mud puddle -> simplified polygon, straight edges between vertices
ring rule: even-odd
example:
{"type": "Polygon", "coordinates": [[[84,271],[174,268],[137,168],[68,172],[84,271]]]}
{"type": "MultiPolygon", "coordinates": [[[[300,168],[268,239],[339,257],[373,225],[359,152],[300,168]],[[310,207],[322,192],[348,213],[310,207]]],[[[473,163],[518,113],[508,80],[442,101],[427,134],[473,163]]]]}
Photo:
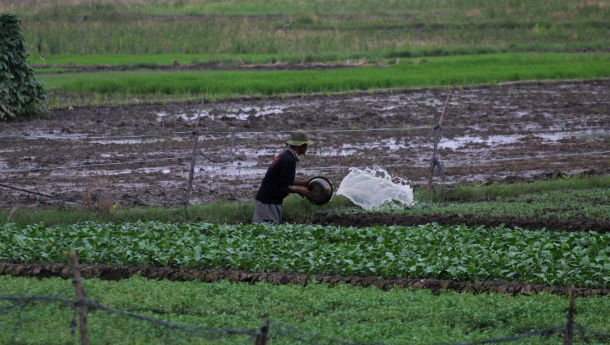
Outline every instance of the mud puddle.
{"type": "MultiPolygon", "coordinates": [[[[294,97],[196,104],[176,104],[58,109],[47,118],[0,123],[0,183],[56,196],[82,195],[85,190],[98,190],[116,198],[114,202],[122,204],[175,205],[183,203],[194,144],[193,130],[200,131],[200,151],[209,158],[197,153],[192,199],[204,202],[215,200],[248,200],[253,198],[268,165],[282,149],[291,129],[307,129],[314,141],[297,170],[297,176],[323,174],[333,181],[341,181],[351,167],[379,166],[418,185],[427,181],[429,163],[432,155],[433,125],[440,115],[448,89],[433,88],[401,91],[323,96],[294,97]]],[[[443,137],[439,145],[439,158],[446,168],[446,183],[530,180],[559,173],[568,174],[590,171],[607,175],[610,171],[610,137],[610,80],[594,80],[584,82],[528,83],[462,88],[455,91],[443,122],[443,137]],[[566,156],[581,153],[594,155],[566,156]]],[[[26,205],[31,206],[56,202],[15,190],[1,189],[0,207],[26,205]]]]}

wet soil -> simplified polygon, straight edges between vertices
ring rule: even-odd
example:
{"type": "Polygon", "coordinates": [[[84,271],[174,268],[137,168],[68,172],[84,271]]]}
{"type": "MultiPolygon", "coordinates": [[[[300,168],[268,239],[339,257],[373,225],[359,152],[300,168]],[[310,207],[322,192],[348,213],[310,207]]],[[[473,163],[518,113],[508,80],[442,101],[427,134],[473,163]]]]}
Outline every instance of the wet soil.
{"type": "MultiPolygon", "coordinates": [[[[99,278],[105,280],[115,280],[126,279],[137,274],[150,279],[166,279],[172,281],[193,281],[214,282],[224,280],[248,283],[266,282],[277,285],[284,284],[296,284],[305,286],[312,283],[341,284],[349,284],[354,286],[375,287],[384,290],[395,288],[428,289],[435,291],[450,290],[471,293],[500,293],[510,295],[532,295],[540,293],[549,293],[561,295],[569,295],[569,287],[548,286],[536,284],[523,284],[515,282],[495,281],[466,282],[432,279],[411,279],[407,278],[387,279],[371,276],[310,275],[291,273],[260,273],[240,271],[183,269],[178,268],[123,266],[95,265],[91,266],[81,265],[80,269],[83,278],[99,278]]],[[[47,278],[52,277],[72,278],[72,267],[59,264],[24,264],[0,263],[0,274],[25,277],[47,278]]],[[[577,296],[610,296],[610,289],[576,287],[575,292],[577,296]]]]}
{"type": "MultiPolygon", "coordinates": [[[[252,200],[269,163],[283,148],[290,129],[307,129],[315,140],[297,169],[297,176],[325,175],[337,185],[348,172],[350,167],[383,167],[393,175],[406,178],[414,185],[426,184],[432,151],[432,129],[439,117],[448,92],[445,88],[418,89],[271,98],[264,99],[246,98],[235,101],[122,106],[57,109],[44,118],[0,123],[0,185],[14,188],[0,187],[0,208],[62,204],[67,200],[85,204],[100,202],[125,205],[179,205],[184,204],[195,137],[191,132],[199,131],[200,153],[195,164],[191,203],[219,200],[252,200]],[[23,190],[34,191],[43,195],[28,193],[23,190]]],[[[455,90],[444,119],[438,157],[445,167],[446,183],[505,181],[527,181],[565,174],[588,172],[609,174],[610,165],[610,79],[588,81],[535,82],[466,87],[455,90]]]]}
{"type": "Polygon", "coordinates": [[[584,218],[580,219],[538,218],[492,217],[475,216],[467,217],[456,215],[428,215],[422,216],[400,215],[395,215],[380,213],[342,214],[331,214],[318,212],[313,222],[321,225],[352,226],[361,227],[379,225],[396,225],[411,226],[435,222],[441,225],[445,225],[464,224],[468,226],[482,226],[496,227],[502,224],[508,228],[513,228],[518,227],[533,230],[561,231],[570,232],[586,231],[593,230],[599,233],[606,233],[610,232],[610,222],[593,219],[584,218]]]}
{"type": "Polygon", "coordinates": [[[179,71],[202,70],[250,70],[257,71],[290,70],[330,70],[347,68],[371,66],[371,64],[357,63],[358,64],[320,63],[283,63],[253,64],[240,64],[236,62],[232,64],[222,63],[181,64],[177,59],[172,65],[158,65],[152,64],[144,66],[114,65],[97,64],[93,65],[60,64],[48,65],[33,65],[33,67],[39,69],[38,74],[55,74],[104,71],[125,71],[148,70],[168,70],[179,71]],[[55,71],[45,71],[45,68],[64,68],[67,70],[55,71]]]}

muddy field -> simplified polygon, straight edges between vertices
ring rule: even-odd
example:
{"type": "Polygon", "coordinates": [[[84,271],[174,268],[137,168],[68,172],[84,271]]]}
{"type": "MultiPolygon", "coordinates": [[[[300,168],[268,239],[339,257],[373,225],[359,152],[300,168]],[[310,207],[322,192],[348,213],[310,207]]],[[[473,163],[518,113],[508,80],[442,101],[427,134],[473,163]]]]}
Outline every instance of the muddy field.
{"type": "MultiPolygon", "coordinates": [[[[206,202],[214,200],[247,200],[253,198],[267,166],[282,149],[289,129],[308,129],[315,141],[298,168],[297,175],[325,175],[338,185],[351,167],[381,167],[416,184],[425,183],[432,151],[432,128],[440,115],[448,90],[439,88],[399,91],[242,100],[227,102],[62,109],[53,111],[47,118],[0,124],[0,207],[31,206],[67,202],[87,202],[104,199],[125,205],[179,205],[184,203],[196,129],[200,132],[191,203],[206,202]]],[[[446,169],[446,183],[533,180],[561,174],[590,173],[609,174],[610,167],[610,79],[583,82],[523,83],[456,89],[448,106],[439,147],[439,157],[446,169]]]]}

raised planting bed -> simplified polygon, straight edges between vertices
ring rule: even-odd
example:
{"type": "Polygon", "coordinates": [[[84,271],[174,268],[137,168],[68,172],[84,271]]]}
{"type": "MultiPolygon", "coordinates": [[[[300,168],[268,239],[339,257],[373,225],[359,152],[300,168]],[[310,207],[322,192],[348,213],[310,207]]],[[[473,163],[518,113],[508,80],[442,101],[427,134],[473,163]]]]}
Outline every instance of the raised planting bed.
{"type": "Polygon", "coordinates": [[[216,225],[203,223],[187,224],[168,224],[151,222],[121,223],[99,223],[88,222],[74,225],[47,227],[40,225],[20,227],[8,223],[0,228],[0,261],[16,263],[65,263],[65,252],[70,249],[76,249],[83,264],[100,264],[189,268],[354,276],[377,276],[385,278],[429,278],[461,281],[502,280],[531,284],[604,288],[610,287],[610,235],[593,232],[553,232],[531,231],[518,228],[492,227],[444,226],[432,224],[411,227],[395,226],[380,226],[364,228],[348,228],[312,225],[216,225]]]}

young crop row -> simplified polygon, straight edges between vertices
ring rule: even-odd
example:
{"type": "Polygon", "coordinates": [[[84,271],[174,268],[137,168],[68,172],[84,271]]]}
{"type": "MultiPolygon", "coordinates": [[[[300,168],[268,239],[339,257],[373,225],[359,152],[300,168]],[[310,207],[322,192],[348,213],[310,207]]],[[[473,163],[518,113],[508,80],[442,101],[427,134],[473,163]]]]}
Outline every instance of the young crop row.
{"type": "Polygon", "coordinates": [[[501,279],[526,283],[543,283],[551,285],[601,287],[610,287],[610,235],[591,232],[569,233],[534,231],[520,229],[427,225],[411,227],[383,226],[364,228],[346,228],[310,225],[217,225],[204,223],[186,224],[170,224],[150,222],[120,223],[102,223],[87,222],[75,225],[47,227],[41,224],[19,227],[11,223],[0,226],[0,261],[23,263],[39,263],[64,262],[66,250],[78,249],[80,259],[84,264],[147,265],[193,268],[244,270],[258,272],[293,272],[309,274],[370,275],[388,277],[436,278],[472,281],[501,279]]]}
{"type": "MultiPolygon", "coordinates": [[[[409,209],[399,211],[406,214],[419,215],[456,214],[466,216],[535,217],[540,218],[555,217],[564,219],[576,216],[577,219],[594,218],[601,220],[610,220],[610,210],[607,206],[610,202],[610,176],[576,177],[530,183],[479,185],[455,185],[451,187],[452,191],[446,196],[452,202],[445,205],[428,201],[432,197],[425,188],[415,189],[414,196],[417,203],[409,209]]],[[[0,225],[11,222],[21,225],[35,224],[42,222],[47,225],[66,225],[85,221],[114,222],[155,221],[170,223],[202,221],[207,223],[232,224],[246,223],[250,221],[253,208],[253,201],[220,201],[189,206],[187,214],[182,207],[167,208],[161,207],[135,208],[121,208],[108,214],[80,207],[63,207],[39,209],[28,208],[11,210],[0,210],[0,225]]],[[[353,203],[340,195],[324,206],[315,206],[299,197],[292,195],[285,200],[285,217],[292,223],[311,223],[317,211],[344,213],[363,212],[361,208],[353,208],[353,203]]],[[[400,212],[397,210],[383,210],[387,212],[400,212]]]]}
{"type": "MultiPolygon", "coordinates": [[[[426,202],[421,202],[408,209],[388,209],[383,211],[388,213],[414,215],[445,215],[499,217],[529,218],[533,217],[541,219],[555,218],[566,219],[596,219],[602,221],[610,221],[610,188],[595,188],[584,190],[564,190],[522,194],[514,197],[499,197],[493,201],[468,202],[443,204],[426,202]]],[[[335,211],[339,213],[361,213],[362,209],[348,207],[335,211]]]]}
{"type": "MultiPolygon", "coordinates": [[[[408,344],[434,344],[464,342],[508,336],[565,324],[565,312],[568,302],[566,297],[546,294],[510,297],[500,294],[473,294],[448,291],[436,293],[426,290],[395,289],[384,291],[374,288],[353,287],[343,284],[333,286],[321,284],[275,286],[267,283],[248,284],[160,281],[134,277],[118,281],[84,280],[83,285],[89,297],[104,305],[160,319],[219,328],[258,329],[267,318],[310,332],[348,340],[355,343],[408,344]]],[[[78,334],[70,335],[69,326],[74,310],[57,305],[37,304],[28,305],[24,310],[6,308],[9,303],[0,301],[0,330],[0,344],[11,344],[11,338],[27,339],[27,344],[77,344],[78,334]]],[[[132,344],[252,344],[247,338],[231,337],[206,341],[178,330],[170,331],[162,327],[96,310],[88,313],[88,325],[92,343],[101,344],[127,343],[132,344]]],[[[0,275],[0,293],[8,295],[61,295],[71,299],[75,298],[71,281],[57,278],[44,279],[18,278],[0,275]]],[[[610,308],[610,299],[603,297],[588,297],[576,299],[577,313],[574,322],[609,334],[610,326],[607,321],[607,312],[610,308]]],[[[561,334],[523,339],[519,344],[561,344],[561,334]]],[[[282,337],[273,331],[269,344],[295,344],[293,339],[282,337]]],[[[599,344],[595,338],[589,338],[590,344],[599,344]]]]}
{"type": "Polygon", "coordinates": [[[238,94],[266,96],[299,93],[333,92],[426,86],[457,85],[468,85],[508,81],[581,78],[590,79],[610,76],[607,59],[608,54],[495,54],[493,55],[440,57],[422,59],[410,59],[405,62],[387,67],[367,67],[317,71],[313,70],[293,71],[141,71],[45,74],[39,76],[47,89],[62,93],[95,94],[153,95],[158,97],[164,95],[205,95],[209,99],[231,98],[238,94]]]}

